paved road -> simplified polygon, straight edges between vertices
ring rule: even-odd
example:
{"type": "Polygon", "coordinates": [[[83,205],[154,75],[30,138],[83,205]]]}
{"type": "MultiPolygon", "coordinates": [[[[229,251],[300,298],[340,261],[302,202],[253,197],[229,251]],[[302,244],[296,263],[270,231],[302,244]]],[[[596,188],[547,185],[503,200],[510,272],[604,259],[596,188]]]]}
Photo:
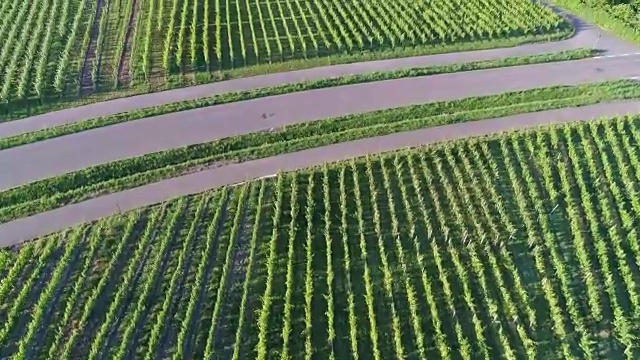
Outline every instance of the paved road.
{"type": "Polygon", "coordinates": [[[267,87],[310,80],[366,73],[374,71],[387,71],[404,68],[432,66],[503,58],[555,52],[584,47],[593,47],[600,32],[602,36],[597,44],[597,48],[603,50],[606,55],[633,53],[640,51],[637,46],[618,39],[611,35],[570,15],[564,14],[570,18],[576,28],[576,35],[570,39],[558,42],[525,45],[509,48],[464,52],[406,58],[339,65],[226,81],[108,101],[36,116],[27,119],[0,124],[0,137],[4,137],[37,130],[48,127],[71,123],[91,118],[110,115],[121,112],[166,104],[183,100],[200,98],[222,93],[267,87]]]}
{"type": "Polygon", "coordinates": [[[629,77],[640,75],[640,55],[610,58],[590,59],[566,63],[555,63],[447,74],[416,78],[409,78],[323,89],[295,93],[228,104],[159,116],[88,131],[0,151],[0,191],[29,182],[78,170],[95,165],[163,150],[209,141],[224,137],[249,133],[289,124],[305,122],[331,117],[434,101],[448,100],[556,85],[569,85],[629,77]],[[266,119],[261,118],[264,113],[274,115],[266,119]]]}
{"type": "MultiPolygon", "coordinates": [[[[572,84],[640,76],[639,56],[618,56],[624,54],[638,54],[638,48],[603,33],[597,47],[608,51],[604,57],[567,63],[546,64],[379,82],[284,95],[151,118],[63,137],[0,152],[0,190],[46,177],[53,176],[97,164],[156,151],[292,123],[429,101],[445,100],[553,85],[572,84]],[[275,114],[266,120],[261,118],[262,113],[275,114]]],[[[118,205],[124,210],[160,202],[170,198],[273,173],[278,170],[292,170],[370,153],[546,123],[585,119],[628,112],[640,113],[640,102],[628,102],[522,115],[473,123],[452,125],[341,144],[214,169],[145,186],[120,193],[108,195],[27,218],[0,225],[0,247],[13,244],[86,221],[100,218],[115,213],[118,205]]],[[[599,30],[577,21],[578,35],[567,41],[494,50],[431,56],[328,67],[211,84],[95,104],[0,125],[0,137],[51,126],[79,121],[91,117],[235,90],[242,90],[312,79],[373,71],[490,59],[563,50],[593,45],[599,30]]]]}
{"type": "Polygon", "coordinates": [[[640,101],[609,104],[601,104],[577,108],[568,108],[543,112],[516,115],[502,118],[442,126],[343,143],[252,161],[215,168],[96,198],[0,225],[0,247],[11,246],[27,240],[89,221],[95,220],[124,211],[154,204],[176,197],[201,192],[214,187],[239,183],[247,180],[271,175],[278,171],[290,171],[309,167],[329,162],[343,160],[365,155],[450,140],[555,123],[586,120],[631,112],[637,113],[640,109],[640,101]]]}

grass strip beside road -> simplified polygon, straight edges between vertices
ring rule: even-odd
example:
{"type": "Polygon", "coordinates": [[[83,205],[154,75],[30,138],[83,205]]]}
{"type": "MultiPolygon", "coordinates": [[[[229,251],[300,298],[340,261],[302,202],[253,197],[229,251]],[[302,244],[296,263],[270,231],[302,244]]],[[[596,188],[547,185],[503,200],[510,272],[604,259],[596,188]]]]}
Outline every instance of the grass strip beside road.
{"type": "MultiPolygon", "coordinates": [[[[637,43],[640,42],[640,31],[637,27],[637,20],[638,13],[632,11],[633,7],[624,7],[626,2],[621,2],[605,1],[600,3],[592,2],[585,3],[583,0],[550,0],[551,3],[569,11],[574,14],[612,33],[620,38],[637,43]]],[[[630,5],[627,1],[626,5],[630,5]]]]}
{"type": "Polygon", "coordinates": [[[562,52],[475,62],[417,68],[411,68],[387,72],[378,72],[302,82],[239,92],[221,94],[210,97],[173,103],[161,106],[142,109],[84,121],[44,129],[37,131],[0,139],[0,150],[80,132],[98,128],[160,115],[259,98],[324,88],[357,84],[396,79],[487,69],[583,59],[597,55],[597,51],[590,49],[579,49],[562,52]]]}
{"type": "Polygon", "coordinates": [[[635,81],[623,80],[619,81],[575,86],[560,86],[452,101],[432,103],[292,125],[269,132],[258,132],[154,153],[104,164],[59,176],[41,180],[0,192],[0,222],[27,216],[100,195],[124,190],[221,164],[261,158],[349,141],[441,125],[508,116],[517,114],[593,104],[601,102],[635,98],[640,97],[640,87],[635,81]]]}

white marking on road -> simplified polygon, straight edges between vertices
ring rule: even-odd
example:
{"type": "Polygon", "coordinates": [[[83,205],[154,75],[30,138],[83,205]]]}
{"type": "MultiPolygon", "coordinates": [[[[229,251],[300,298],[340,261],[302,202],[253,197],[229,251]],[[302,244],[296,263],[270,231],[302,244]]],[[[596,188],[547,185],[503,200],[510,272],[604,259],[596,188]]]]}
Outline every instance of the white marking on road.
{"type": "Polygon", "coordinates": [[[271,175],[267,175],[257,178],[256,180],[266,179],[275,177],[278,175],[276,174],[269,174],[271,175]]]}
{"type": "Polygon", "coordinates": [[[250,179],[243,181],[230,185],[230,187],[236,187],[244,184],[251,181],[255,181],[259,180],[272,178],[277,176],[277,174],[269,174],[271,175],[267,175],[252,179],[250,179]]]}
{"type": "Polygon", "coordinates": [[[635,52],[637,53],[629,53],[619,54],[605,55],[597,56],[593,57],[593,59],[610,58],[622,57],[631,56],[636,56],[640,55],[640,52],[635,52]]]}

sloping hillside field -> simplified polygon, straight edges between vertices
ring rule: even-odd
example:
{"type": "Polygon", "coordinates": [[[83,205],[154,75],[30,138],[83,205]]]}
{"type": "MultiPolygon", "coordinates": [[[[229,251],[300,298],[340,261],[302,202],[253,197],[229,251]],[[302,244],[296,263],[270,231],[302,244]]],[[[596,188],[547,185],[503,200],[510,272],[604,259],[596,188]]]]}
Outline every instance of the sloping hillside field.
{"type": "Polygon", "coordinates": [[[541,359],[639,358],[637,320],[640,313],[638,219],[640,212],[640,121],[636,118],[624,118],[496,136],[346,162],[234,186],[114,217],[3,252],[0,261],[0,356],[24,359],[167,359],[204,358],[245,359],[284,358],[377,359],[412,358],[470,359],[482,358],[541,359]]]}
{"type": "Polygon", "coordinates": [[[0,7],[0,99],[5,105],[33,98],[44,99],[127,87],[133,83],[162,83],[175,74],[182,82],[207,81],[214,73],[251,66],[301,60],[291,68],[315,66],[301,64],[308,59],[348,56],[337,63],[367,58],[366,52],[390,51],[394,53],[375,57],[403,56],[457,50],[459,43],[490,42],[494,43],[466,47],[497,47],[544,38],[559,38],[571,33],[570,25],[550,10],[525,0],[508,1],[504,0],[446,0],[431,2],[411,0],[386,1],[374,0],[321,1],[317,0],[65,0],[2,0],[0,7]],[[194,79],[193,74],[201,74],[200,80],[194,79]],[[456,43],[450,50],[442,47],[456,43]]]}

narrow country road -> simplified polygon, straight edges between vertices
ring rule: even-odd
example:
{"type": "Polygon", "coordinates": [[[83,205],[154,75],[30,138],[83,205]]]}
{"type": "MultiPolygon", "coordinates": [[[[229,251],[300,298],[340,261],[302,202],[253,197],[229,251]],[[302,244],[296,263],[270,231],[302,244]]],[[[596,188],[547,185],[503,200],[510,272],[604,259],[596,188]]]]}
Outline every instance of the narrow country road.
{"type": "MultiPolygon", "coordinates": [[[[318,120],[324,118],[442,100],[448,100],[558,85],[571,85],[640,76],[640,48],[620,40],[569,15],[576,27],[576,36],[564,41],[499,49],[427,56],[334,66],[227,81],[103,102],[0,124],[0,138],[106,115],[233,91],[246,90],[316,79],[412,67],[449,64],[562,51],[575,48],[596,46],[605,54],[595,59],[514,67],[393,80],[308,91],[258,99],[148,118],[70,135],[0,151],[0,191],[26,183],[99,164],[158,151],[291,124],[318,120]],[[265,119],[260,116],[265,113],[274,115],[265,119]]],[[[98,219],[115,213],[157,203],[178,196],[200,192],[217,186],[233,184],[254,178],[271,175],[278,171],[287,171],[394,149],[551,123],[586,120],[598,117],[640,112],[640,101],[598,104],[579,108],[569,108],[431,128],[350,142],[216,168],[89,200],[0,225],[0,246],[9,246],[84,222],[98,219]]]]}
{"type": "Polygon", "coordinates": [[[332,117],[435,101],[449,100],[557,85],[569,85],[632,77],[640,74],[640,55],[608,58],[590,59],[565,63],[553,63],[483,70],[395,80],[320,89],[227,104],[158,116],[87,131],[0,151],[0,191],[26,183],[82,169],[91,166],[159,151],[282,126],[332,117]],[[266,119],[261,118],[265,113],[274,115],[266,119]]]}
{"type": "Polygon", "coordinates": [[[589,120],[601,117],[640,112],[640,101],[633,102],[605,103],[589,106],[515,115],[501,118],[441,126],[342,143],[262,159],[224,166],[166,180],[124,191],[99,197],[0,225],[0,247],[15,245],[27,240],[89,221],[95,220],[124,211],[159,203],[180,196],[198,193],[213,188],[225,185],[230,185],[256,178],[270,176],[279,171],[291,171],[361,156],[439,142],[549,124],[589,120]]]}

